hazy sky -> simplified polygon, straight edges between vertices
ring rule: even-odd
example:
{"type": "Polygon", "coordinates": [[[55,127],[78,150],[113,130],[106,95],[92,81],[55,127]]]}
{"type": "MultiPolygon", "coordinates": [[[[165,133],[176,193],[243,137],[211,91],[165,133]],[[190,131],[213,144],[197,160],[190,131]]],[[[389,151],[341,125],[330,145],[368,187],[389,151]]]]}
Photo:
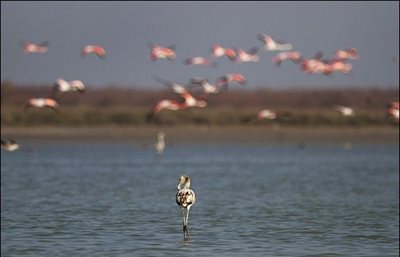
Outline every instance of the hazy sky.
{"type": "Polygon", "coordinates": [[[185,84],[192,76],[200,76],[212,81],[226,73],[239,72],[247,77],[249,88],[291,88],[311,87],[326,88],[332,86],[344,87],[351,86],[388,88],[399,87],[399,2],[228,2],[69,2],[13,2],[1,1],[1,79],[26,84],[52,83],[58,78],[69,80],[79,79],[89,86],[101,86],[113,84],[131,87],[163,88],[153,80],[153,75],[185,84]],[[276,67],[271,60],[275,53],[265,51],[257,37],[261,32],[290,43],[306,57],[313,57],[318,50],[324,51],[324,57],[330,57],[337,49],[357,47],[360,58],[349,62],[354,66],[350,75],[336,73],[329,77],[318,74],[306,75],[292,62],[283,63],[281,67],[276,67]],[[236,64],[225,58],[217,60],[218,65],[216,69],[194,66],[185,66],[182,61],[189,57],[210,55],[210,46],[217,43],[229,47],[240,47],[247,50],[255,46],[259,47],[260,62],[236,64]],[[149,49],[146,44],[151,41],[163,46],[176,45],[177,57],[176,61],[160,60],[153,63],[149,61],[149,49]],[[21,39],[36,43],[50,41],[49,53],[25,55],[18,43],[21,39]],[[103,61],[92,55],[81,59],[80,50],[85,44],[100,44],[107,50],[107,56],[103,61]],[[392,61],[397,56],[397,62],[392,61]]]}

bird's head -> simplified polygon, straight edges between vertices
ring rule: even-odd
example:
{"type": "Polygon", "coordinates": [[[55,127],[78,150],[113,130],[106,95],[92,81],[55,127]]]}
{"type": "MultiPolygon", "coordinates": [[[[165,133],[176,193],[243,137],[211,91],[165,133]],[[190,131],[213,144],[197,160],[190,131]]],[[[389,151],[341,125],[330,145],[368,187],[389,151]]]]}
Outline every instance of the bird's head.
{"type": "Polygon", "coordinates": [[[189,188],[190,186],[190,178],[186,175],[182,175],[179,179],[177,185],[177,189],[180,190],[182,188],[189,188]]]}
{"type": "Polygon", "coordinates": [[[158,136],[159,139],[163,139],[165,137],[165,133],[164,132],[160,132],[159,131],[158,136]]]}

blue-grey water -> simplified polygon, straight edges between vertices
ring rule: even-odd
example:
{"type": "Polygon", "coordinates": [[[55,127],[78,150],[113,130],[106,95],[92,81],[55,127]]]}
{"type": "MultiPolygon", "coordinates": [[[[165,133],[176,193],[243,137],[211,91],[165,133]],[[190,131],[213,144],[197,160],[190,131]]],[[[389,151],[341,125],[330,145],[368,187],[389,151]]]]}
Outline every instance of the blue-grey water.
{"type": "Polygon", "coordinates": [[[399,256],[399,144],[383,145],[362,144],[344,147],[340,145],[309,145],[179,144],[168,146],[162,156],[158,157],[152,149],[130,143],[89,142],[85,143],[50,142],[24,145],[18,152],[1,152],[1,256],[34,256],[46,257],[69,256],[315,256],[399,256]],[[182,221],[180,209],[175,203],[176,183],[182,173],[190,176],[192,189],[196,192],[197,200],[190,212],[189,227],[192,241],[183,243],[182,221]]]}

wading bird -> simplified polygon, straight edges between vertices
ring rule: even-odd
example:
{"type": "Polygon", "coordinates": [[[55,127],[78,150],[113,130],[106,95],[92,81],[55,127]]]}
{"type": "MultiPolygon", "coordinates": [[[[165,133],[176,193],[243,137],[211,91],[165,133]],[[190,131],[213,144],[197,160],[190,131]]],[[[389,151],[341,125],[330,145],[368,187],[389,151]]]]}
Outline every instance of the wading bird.
{"type": "Polygon", "coordinates": [[[156,151],[158,154],[162,154],[165,148],[165,139],[164,141],[165,133],[163,132],[159,132],[157,135],[157,141],[154,146],[156,150],[156,151]]]}
{"type": "Polygon", "coordinates": [[[178,179],[176,198],[176,203],[181,207],[183,219],[183,226],[184,240],[190,240],[190,237],[188,227],[188,223],[189,211],[192,205],[195,203],[196,199],[194,191],[190,188],[190,179],[187,175],[183,175],[178,179]]]}
{"type": "Polygon", "coordinates": [[[2,138],[1,143],[1,148],[2,148],[8,151],[14,151],[18,149],[19,149],[19,145],[12,139],[5,139],[3,140],[2,138]]]}

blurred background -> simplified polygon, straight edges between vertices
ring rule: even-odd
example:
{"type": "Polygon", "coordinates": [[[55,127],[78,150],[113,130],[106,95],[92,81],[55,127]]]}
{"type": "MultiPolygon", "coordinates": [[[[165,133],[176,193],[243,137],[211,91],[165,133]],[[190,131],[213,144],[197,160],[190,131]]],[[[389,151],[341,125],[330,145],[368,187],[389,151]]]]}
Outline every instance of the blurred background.
{"type": "Polygon", "coordinates": [[[398,100],[399,62],[399,19],[397,2],[348,2],[344,3],[294,2],[130,2],[60,2],[6,2],[1,3],[1,83],[2,126],[22,126],[35,124],[68,125],[135,125],[149,123],[145,116],[159,100],[177,98],[168,88],[155,81],[154,77],[185,84],[193,77],[201,77],[213,81],[229,73],[242,73],[247,79],[247,86],[231,86],[229,90],[217,95],[208,95],[208,108],[178,113],[167,111],[151,123],[166,124],[190,123],[203,124],[246,124],[262,109],[267,108],[283,113],[296,111],[288,119],[279,115],[276,124],[318,124],[379,125],[396,123],[386,117],[387,104],[398,100]],[[323,58],[331,58],[337,50],[355,47],[360,58],[351,61],[352,68],[349,74],[336,72],[329,75],[305,73],[295,64],[288,61],[278,66],[271,61],[278,51],[266,51],[258,35],[264,33],[277,40],[289,43],[306,58],[312,58],[319,52],[323,54],[323,58]],[[87,87],[85,94],[67,94],[59,101],[63,111],[57,115],[42,110],[26,115],[19,110],[31,97],[50,97],[52,88],[58,77],[67,80],[81,80],[87,87]],[[247,50],[257,46],[260,60],[256,62],[236,63],[226,58],[217,59],[215,68],[183,64],[185,59],[197,56],[211,57],[211,47],[216,44],[229,48],[237,47],[247,50]],[[174,61],[165,60],[149,61],[150,42],[165,47],[174,45],[177,57],[174,61]],[[21,46],[24,41],[36,43],[47,42],[50,48],[46,54],[25,54],[21,46]],[[101,45],[106,51],[106,57],[102,60],[94,56],[80,57],[80,50],[87,44],[101,45]],[[358,114],[350,119],[331,111],[334,105],[351,106],[358,114]]]}

